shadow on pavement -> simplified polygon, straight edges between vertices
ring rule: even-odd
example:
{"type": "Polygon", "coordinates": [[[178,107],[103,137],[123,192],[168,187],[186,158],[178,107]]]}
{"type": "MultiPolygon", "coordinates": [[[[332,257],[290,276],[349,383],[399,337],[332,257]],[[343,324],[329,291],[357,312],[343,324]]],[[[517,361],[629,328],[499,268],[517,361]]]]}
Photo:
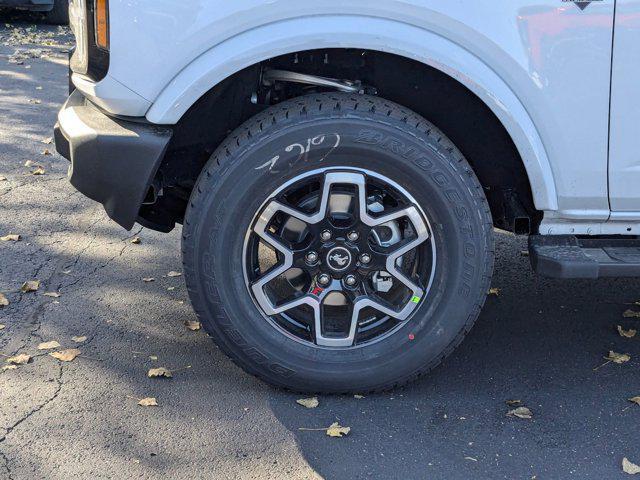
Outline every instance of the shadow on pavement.
{"type": "Polygon", "coordinates": [[[493,285],[501,289],[499,296],[490,296],[476,326],[456,352],[431,374],[407,388],[358,400],[350,397],[324,398],[316,410],[292,409],[289,404],[272,401],[273,412],[295,435],[299,448],[313,469],[325,478],[428,478],[432,479],[505,478],[619,478],[622,456],[638,455],[637,430],[639,410],[626,401],[640,392],[638,366],[639,342],[619,337],[615,325],[638,326],[638,321],[622,318],[623,311],[640,298],[639,280],[563,281],[540,280],[532,274],[527,259],[519,253],[527,248],[525,240],[502,234],[498,236],[499,258],[493,285]],[[350,436],[340,439],[326,438],[323,432],[298,431],[298,427],[325,427],[335,421],[353,428],[350,436]],[[519,399],[535,413],[532,421],[506,417],[506,400],[519,399]],[[632,362],[624,365],[609,364],[593,372],[610,350],[631,354],[632,362]]]}

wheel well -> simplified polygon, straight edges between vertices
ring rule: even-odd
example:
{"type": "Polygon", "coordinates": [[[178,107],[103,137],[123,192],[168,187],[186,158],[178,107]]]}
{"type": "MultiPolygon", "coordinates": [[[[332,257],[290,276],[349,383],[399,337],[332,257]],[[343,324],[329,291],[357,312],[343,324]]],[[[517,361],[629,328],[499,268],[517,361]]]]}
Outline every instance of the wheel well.
{"type": "Polygon", "coordinates": [[[326,89],[296,84],[277,85],[265,92],[261,80],[262,69],[271,68],[340,79],[356,80],[375,89],[379,96],[407,107],[429,120],[445,133],[462,152],[473,168],[487,194],[495,227],[523,234],[530,233],[540,221],[541,213],[535,210],[529,181],[520,156],[510,136],[502,124],[485,103],[458,81],[436,69],[414,60],[382,52],[354,49],[328,49],[303,51],[276,57],[238,72],[213,88],[193,105],[174,128],[174,136],[140,212],[141,223],[160,230],[170,230],[176,222],[181,223],[193,185],[207,160],[224,139],[247,119],[274,104],[293,97],[326,89]]]}

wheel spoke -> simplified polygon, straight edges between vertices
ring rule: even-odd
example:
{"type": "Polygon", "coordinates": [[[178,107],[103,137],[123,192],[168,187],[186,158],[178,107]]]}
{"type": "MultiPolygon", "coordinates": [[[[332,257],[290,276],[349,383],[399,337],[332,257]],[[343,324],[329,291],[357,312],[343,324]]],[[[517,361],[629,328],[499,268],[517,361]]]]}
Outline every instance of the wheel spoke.
{"type": "Polygon", "coordinates": [[[316,344],[320,346],[333,347],[349,347],[353,345],[357,328],[357,315],[352,315],[348,333],[346,337],[328,337],[323,335],[323,315],[322,300],[332,291],[341,290],[338,288],[325,291],[321,298],[314,307],[315,339],[316,344]]]}
{"type": "MultiPolygon", "coordinates": [[[[316,298],[310,295],[306,295],[299,298],[285,303],[279,306],[272,306],[269,315],[274,315],[282,313],[302,305],[308,305],[315,309],[318,302],[316,298]]],[[[271,302],[268,303],[271,305],[271,302]]]]}
{"type": "Polygon", "coordinates": [[[335,172],[326,174],[324,179],[322,192],[320,200],[320,206],[317,212],[311,215],[307,214],[283,204],[276,200],[272,200],[264,209],[254,229],[259,234],[259,229],[264,230],[276,213],[281,212],[296,218],[309,225],[317,224],[324,219],[326,215],[330,197],[331,187],[337,184],[351,184],[362,185],[362,188],[359,187],[359,191],[362,192],[361,197],[364,198],[364,176],[360,174],[335,172]]]}
{"type": "Polygon", "coordinates": [[[400,271],[397,267],[397,260],[405,254],[422,244],[422,243],[428,239],[428,231],[425,229],[424,233],[419,233],[415,239],[409,242],[402,242],[401,246],[389,253],[386,259],[386,271],[401,282],[411,291],[414,298],[421,299],[425,293],[420,286],[415,283],[400,271]]]}
{"type": "Polygon", "coordinates": [[[385,266],[388,273],[392,275],[412,291],[414,297],[422,298],[424,292],[417,284],[412,281],[399,270],[396,265],[398,259],[424,242],[429,239],[429,231],[425,222],[416,207],[412,206],[405,208],[372,220],[377,225],[384,224],[398,219],[407,217],[411,221],[416,233],[416,238],[408,241],[402,241],[392,250],[386,256],[385,266]]]}
{"type": "Polygon", "coordinates": [[[395,309],[388,306],[379,301],[373,300],[375,299],[371,296],[359,298],[354,304],[354,318],[357,323],[359,313],[365,308],[370,307],[384,314],[402,321],[406,319],[414,309],[415,305],[411,305],[411,302],[400,309],[395,309]]]}
{"type": "MultiPolygon", "coordinates": [[[[279,208],[278,202],[271,202],[263,211],[255,225],[254,230],[257,235],[283,255],[284,259],[281,265],[274,268],[254,282],[251,287],[256,299],[265,312],[274,310],[274,307],[264,292],[264,287],[270,282],[291,268],[294,260],[293,251],[286,246],[283,242],[268,233],[266,229],[275,214],[279,208]]],[[[266,313],[270,315],[275,313],[266,313]]]]}
{"type": "Polygon", "coordinates": [[[372,227],[379,226],[392,221],[407,217],[414,226],[418,235],[422,234],[426,235],[424,239],[428,238],[428,230],[426,224],[418,210],[415,206],[412,205],[408,207],[396,210],[388,214],[377,217],[372,217],[365,211],[362,222],[372,227]]]}

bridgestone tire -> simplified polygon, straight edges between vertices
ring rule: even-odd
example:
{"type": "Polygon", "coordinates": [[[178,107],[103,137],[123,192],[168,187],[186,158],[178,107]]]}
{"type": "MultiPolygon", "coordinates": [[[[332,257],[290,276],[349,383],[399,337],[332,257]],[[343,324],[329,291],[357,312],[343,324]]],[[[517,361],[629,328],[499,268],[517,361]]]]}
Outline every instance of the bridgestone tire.
{"type": "Polygon", "coordinates": [[[438,365],[462,340],[478,317],[490,284],[494,260],[492,224],[488,203],[474,172],[461,153],[434,125],[406,108],[376,97],[335,93],[304,96],[273,106],[238,128],[214,153],[199,176],[186,211],[182,241],[184,269],[191,302],[203,326],[220,348],[244,370],[274,385],[297,391],[324,393],[358,393],[387,390],[414,380],[438,365]],[[412,317],[392,335],[378,342],[348,349],[321,348],[293,340],[274,327],[258,309],[245,283],[243,259],[243,245],[254,216],[271,194],[287,181],[308,171],[334,166],[370,170],[386,176],[405,188],[416,200],[427,216],[433,229],[437,259],[431,290],[412,317]],[[285,146],[328,133],[339,133],[341,144],[324,159],[327,150],[311,151],[305,161],[296,161],[296,151],[286,155],[285,146]],[[281,154],[277,164],[264,166],[277,153],[281,154]]]}

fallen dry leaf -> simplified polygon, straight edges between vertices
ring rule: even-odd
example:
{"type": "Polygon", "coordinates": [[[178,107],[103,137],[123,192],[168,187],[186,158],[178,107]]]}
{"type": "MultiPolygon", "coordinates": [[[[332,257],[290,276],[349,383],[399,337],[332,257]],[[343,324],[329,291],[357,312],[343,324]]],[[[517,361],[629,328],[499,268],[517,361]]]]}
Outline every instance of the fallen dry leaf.
{"type": "Polygon", "coordinates": [[[61,361],[66,362],[70,362],[74,360],[78,356],[82,353],[79,349],[68,349],[50,353],[49,355],[61,361]]]}
{"type": "Polygon", "coordinates": [[[147,283],[151,282],[154,282],[155,280],[155,278],[153,277],[146,277],[141,279],[143,280],[142,281],[147,283]]]}
{"type": "Polygon", "coordinates": [[[629,402],[636,403],[638,405],[640,405],[640,396],[636,396],[628,399],[629,402]]]}
{"type": "Polygon", "coordinates": [[[622,468],[624,472],[631,475],[635,475],[640,473],[640,466],[639,466],[635,464],[630,461],[625,457],[622,461],[622,468]]]}
{"type": "Polygon", "coordinates": [[[86,341],[87,339],[87,337],[85,336],[74,336],[70,339],[76,343],[82,343],[86,341]]]}
{"type": "Polygon", "coordinates": [[[182,273],[175,271],[171,271],[167,273],[167,277],[178,277],[182,275],[182,273]]]}
{"type": "Polygon", "coordinates": [[[6,327],[6,325],[2,324],[0,324],[0,330],[4,330],[6,327]]]}
{"type": "Polygon", "coordinates": [[[158,404],[156,398],[152,397],[148,397],[139,400],[138,405],[146,407],[153,406],[158,406],[158,404]]]}
{"type": "Polygon", "coordinates": [[[160,377],[170,378],[173,376],[171,371],[168,369],[164,367],[159,367],[157,368],[153,368],[149,370],[147,374],[149,378],[160,377]]]}
{"type": "Polygon", "coordinates": [[[32,281],[28,281],[24,282],[20,289],[23,293],[33,292],[38,290],[40,285],[40,281],[36,280],[30,280],[32,281]]]}
{"type": "Polygon", "coordinates": [[[331,437],[341,437],[350,433],[351,428],[350,427],[346,427],[340,426],[338,422],[335,422],[329,426],[326,430],[326,435],[327,435],[331,437]]]}
{"type": "Polygon", "coordinates": [[[53,143],[53,137],[48,137],[42,140],[41,139],[41,143],[46,144],[48,145],[53,143]]]}
{"type": "Polygon", "coordinates": [[[0,241],[19,241],[21,238],[22,237],[18,234],[10,234],[0,237],[0,241]]]}
{"type": "Polygon", "coordinates": [[[352,396],[356,399],[361,399],[365,398],[365,396],[357,394],[355,394],[352,396]]]}
{"type": "Polygon", "coordinates": [[[157,361],[158,359],[159,358],[155,355],[149,355],[149,359],[153,361],[157,361]]]}
{"type": "Polygon", "coordinates": [[[199,323],[201,322],[188,320],[189,321],[185,321],[184,325],[185,325],[187,329],[192,331],[196,331],[201,329],[201,324],[199,323]]]}
{"type": "Polygon", "coordinates": [[[520,418],[523,419],[531,419],[533,415],[530,409],[526,407],[518,407],[518,408],[511,410],[507,413],[507,416],[520,418]]]}
{"type": "Polygon", "coordinates": [[[505,403],[510,406],[516,406],[521,404],[522,403],[521,400],[517,399],[513,399],[515,400],[506,400],[505,403]]]}
{"type": "Polygon", "coordinates": [[[24,166],[26,167],[30,167],[36,165],[34,164],[36,163],[31,160],[27,160],[26,162],[25,160],[24,166]]]}
{"type": "Polygon", "coordinates": [[[603,357],[607,360],[613,362],[617,364],[621,364],[625,363],[629,361],[631,357],[627,354],[623,354],[617,353],[613,351],[609,351],[609,353],[607,357],[603,357]]]}
{"type": "Polygon", "coordinates": [[[170,291],[174,291],[175,289],[175,287],[173,286],[167,287],[167,290],[170,291]]]}
{"type": "Polygon", "coordinates": [[[56,298],[58,298],[62,295],[58,292],[46,292],[42,295],[49,297],[56,298]]]}
{"type": "Polygon", "coordinates": [[[135,236],[137,237],[132,238],[130,242],[130,243],[135,244],[140,244],[141,242],[141,241],[140,237],[139,237],[135,236]]]}
{"type": "Polygon", "coordinates": [[[499,296],[500,292],[500,289],[496,287],[492,287],[494,288],[490,288],[488,294],[489,295],[499,296]]]}
{"type": "Polygon", "coordinates": [[[0,181],[6,181],[9,179],[6,176],[2,175],[0,175],[0,181]]]}
{"type": "Polygon", "coordinates": [[[296,400],[296,404],[297,403],[309,409],[316,408],[319,404],[317,397],[313,397],[311,398],[304,398],[296,400]]]}
{"type": "Polygon", "coordinates": [[[623,317],[628,318],[640,318],[640,311],[634,311],[630,309],[628,309],[623,313],[623,317]]]}
{"type": "Polygon", "coordinates": [[[44,168],[40,166],[37,167],[37,168],[32,171],[31,172],[32,175],[44,175],[46,172],[44,168]]]}
{"type": "Polygon", "coordinates": [[[57,341],[53,340],[54,341],[44,342],[40,343],[37,348],[39,349],[37,350],[43,350],[52,349],[60,347],[60,345],[57,341]]]}
{"type": "Polygon", "coordinates": [[[17,366],[15,365],[6,365],[2,367],[2,371],[13,370],[13,369],[17,369],[17,366]]]}
{"type": "Polygon", "coordinates": [[[618,332],[621,337],[630,338],[632,338],[636,336],[637,332],[638,331],[634,329],[624,330],[622,326],[618,325],[617,328],[618,332]]]}
{"type": "Polygon", "coordinates": [[[8,306],[10,302],[4,294],[0,293],[0,306],[8,306]]]}
{"type": "Polygon", "coordinates": [[[53,154],[48,150],[48,149],[44,149],[41,153],[42,155],[49,156],[53,154]]]}
{"type": "Polygon", "coordinates": [[[6,361],[7,363],[15,365],[20,365],[29,363],[31,359],[31,356],[26,354],[21,354],[11,357],[9,357],[6,361]]]}

